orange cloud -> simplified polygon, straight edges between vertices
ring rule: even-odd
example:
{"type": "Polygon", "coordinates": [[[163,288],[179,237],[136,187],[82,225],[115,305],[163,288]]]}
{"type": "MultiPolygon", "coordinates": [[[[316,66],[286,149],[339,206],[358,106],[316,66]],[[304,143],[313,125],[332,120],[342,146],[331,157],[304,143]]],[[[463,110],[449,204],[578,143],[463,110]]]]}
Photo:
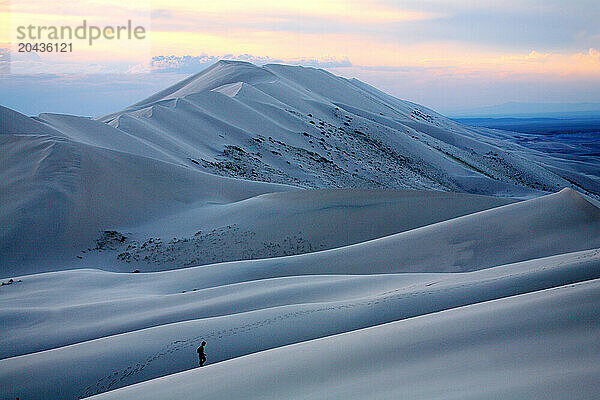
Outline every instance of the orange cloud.
{"type": "Polygon", "coordinates": [[[249,18],[259,18],[264,20],[280,17],[292,17],[297,18],[314,17],[363,23],[376,23],[423,20],[435,17],[437,14],[402,9],[383,4],[375,0],[314,0],[292,1],[270,0],[255,0],[250,4],[245,0],[229,0],[225,2],[184,0],[154,0],[152,4],[154,9],[168,10],[172,15],[194,15],[209,21],[225,21],[234,25],[238,21],[245,21],[249,18]]]}
{"type": "MultiPolygon", "coordinates": [[[[155,16],[149,37],[153,55],[250,54],[280,59],[326,59],[332,57],[338,59],[348,58],[354,65],[367,66],[426,68],[433,74],[451,75],[485,73],[499,76],[541,74],[559,77],[600,77],[600,52],[594,48],[583,51],[561,52],[541,52],[534,50],[522,53],[507,52],[502,49],[458,41],[411,41],[411,37],[399,37],[383,32],[378,27],[437,18],[438,14],[414,11],[379,0],[306,0],[300,1],[256,0],[250,4],[247,0],[208,1],[188,0],[151,0],[155,16]],[[344,29],[327,31],[328,22],[344,25],[344,29]],[[292,20],[295,27],[287,27],[292,20]]],[[[82,16],[109,24],[122,23],[121,15],[149,14],[149,0],[126,2],[119,0],[83,0],[56,5],[45,0],[12,0],[10,4],[13,15],[17,12],[22,20],[79,22],[82,16]]],[[[121,61],[135,63],[134,52],[124,47],[115,48],[108,43],[97,43],[89,57],[96,57],[98,61],[121,61]]],[[[0,9],[0,22],[8,20],[8,11],[0,9]]],[[[9,40],[4,33],[0,42],[9,40]]]]}
{"type": "Polygon", "coordinates": [[[509,71],[529,73],[552,74],[562,76],[591,76],[600,77],[600,52],[594,48],[590,48],[587,52],[569,53],[540,53],[533,50],[526,55],[512,55],[502,57],[500,61],[509,71]]]}

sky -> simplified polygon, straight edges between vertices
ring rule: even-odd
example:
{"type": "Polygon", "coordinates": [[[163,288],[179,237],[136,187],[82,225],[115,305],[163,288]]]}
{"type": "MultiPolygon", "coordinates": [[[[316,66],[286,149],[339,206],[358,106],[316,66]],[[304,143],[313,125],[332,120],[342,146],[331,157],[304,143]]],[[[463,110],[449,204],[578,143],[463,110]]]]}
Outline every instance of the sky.
{"type": "Polygon", "coordinates": [[[57,5],[46,0],[0,0],[0,62],[0,104],[31,115],[43,112],[58,112],[96,116],[116,111],[208,66],[221,58],[246,60],[259,64],[275,62],[321,67],[344,77],[355,77],[397,97],[419,103],[446,114],[504,102],[600,102],[600,8],[595,0],[504,0],[500,1],[472,0],[308,0],[298,1],[264,0],[209,1],[197,0],[66,0],[57,5]],[[145,40],[135,42],[99,40],[85,51],[68,54],[21,54],[15,52],[15,27],[26,23],[53,24],[80,23],[83,18],[100,26],[117,25],[130,19],[147,29],[145,40]]]}

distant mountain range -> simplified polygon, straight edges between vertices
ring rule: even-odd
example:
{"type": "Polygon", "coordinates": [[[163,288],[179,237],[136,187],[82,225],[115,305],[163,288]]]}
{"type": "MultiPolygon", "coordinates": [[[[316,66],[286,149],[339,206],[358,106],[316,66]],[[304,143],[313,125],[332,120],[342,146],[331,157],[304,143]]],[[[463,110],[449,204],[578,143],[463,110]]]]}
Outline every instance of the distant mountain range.
{"type": "Polygon", "coordinates": [[[451,117],[549,117],[580,117],[591,116],[600,117],[600,102],[572,103],[539,103],[517,102],[509,102],[501,104],[462,110],[451,113],[451,117]]]}

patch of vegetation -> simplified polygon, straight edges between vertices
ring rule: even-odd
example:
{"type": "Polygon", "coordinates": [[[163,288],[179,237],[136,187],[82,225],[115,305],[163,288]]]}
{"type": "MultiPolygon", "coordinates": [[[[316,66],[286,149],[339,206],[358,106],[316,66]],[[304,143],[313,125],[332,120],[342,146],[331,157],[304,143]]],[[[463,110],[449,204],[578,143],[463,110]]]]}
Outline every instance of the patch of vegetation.
{"type": "Polygon", "coordinates": [[[0,286],[4,286],[11,285],[16,282],[20,283],[23,281],[21,280],[14,281],[13,279],[10,279],[6,282],[1,282],[0,286]]]}
{"type": "Polygon", "coordinates": [[[113,250],[121,244],[125,242],[127,238],[126,236],[122,234],[117,231],[111,230],[107,230],[102,232],[102,234],[100,238],[96,240],[96,247],[92,250],[113,250]]]}

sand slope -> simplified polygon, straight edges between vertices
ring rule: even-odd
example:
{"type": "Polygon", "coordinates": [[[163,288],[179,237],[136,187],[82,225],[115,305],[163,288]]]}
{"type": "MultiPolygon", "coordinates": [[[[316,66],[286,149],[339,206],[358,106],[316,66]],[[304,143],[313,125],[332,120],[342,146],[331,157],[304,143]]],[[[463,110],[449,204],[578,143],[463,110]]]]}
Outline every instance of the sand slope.
{"type": "Polygon", "coordinates": [[[214,345],[211,363],[271,348],[471,304],[513,296],[599,277],[598,250],[575,251],[600,247],[600,209],[585,197],[569,189],[557,193],[526,201],[505,205],[348,246],[296,256],[226,263],[147,274],[118,274],[93,270],[68,271],[16,277],[15,282],[2,288],[2,318],[6,332],[17,333],[3,336],[1,370],[0,380],[13,388],[11,393],[46,397],[89,395],[187,369],[193,365],[193,348],[204,338],[214,345]],[[63,376],[69,376],[82,384],[74,385],[63,376]],[[474,269],[471,273],[455,273],[474,269]]]}
{"type": "Polygon", "coordinates": [[[597,356],[600,346],[597,338],[600,333],[598,314],[600,281],[587,282],[479,304],[263,352],[151,381],[94,397],[98,399],[124,399],[203,398],[253,399],[276,398],[301,399],[362,399],[366,398],[389,399],[475,399],[488,398],[521,399],[525,398],[562,399],[568,398],[595,399],[600,388],[598,377],[600,372],[597,356]]]}
{"type": "MultiPolygon", "coordinates": [[[[600,274],[599,251],[593,250],[541,259],[463,274],[419,274],[360,277],[344,276],[317,276],[304,279],[290,278],[253,282],[242,285],[229,285],[208,290],[157,297],[141,294],[144,286],[157,286],[165,290],[186,281],[158,280],[142,275],[148,282],[141,286],[124,278],[83,271],[61,272],[73,304],[80,302],[94,286],[111,287],[101,280],[124,281],[108,293],[132,296],[129,300],[82,304],[77,320],[70,320],[69,313],[75,311],[62,307],[51,307],[34,318],[19,318],[25,315],[4,310],[3,319],[16,321],[11,331],[43,331],[52,341],[50,332],[57,332],[53,346],[66,337],[79,334],[90,329],[105,329],[125,324],[131,329],[150,318],[165,324],[177,309],[180,317],[194,318],[187,321],[167,324],[17,357],[0,360],[0,381],[11,395],[38,398],[69,398],[96,393],[192,368],[195,363],[194,349],[202,339],[210,343],[207,352],[211,363],[281,346],[453,308],[598,278],[600,274]],[[63,319],[62,327],[44,324],[42,320],[53,308],[58,314],[52,319],[63,319]],[[21,325],[26,321],[39,320],[37,325],[21,325]]],[[[579,316],[574,320],[589,320],[584,314],[557,313],[555,317],[568,327],[573,314],[579,316]]],[[[23,277],[22,286],[49,283],[51,277],[23,277]]],[[[528,336],[528,329],[506,331],[506,340],[519,340],[528,336]]],[[[322,359],[316,359],[315,363],[323,368],[336,359],[326,352],[322,359]]],[[[474,332],[487,332],[489,321],[479,325],[473,324],[474,332]]],[[[444,341],[448,331],[443,329],[435,332],[439,341],[444,341]]],[[[192,273],[188,269],[164,273],[192,273]]],[[[491,321],[496,321],[497,312],[490,312],[491,321]]],[[[281,367],[272,364],[272,369],[287,368],[285,361],[281,367]]],[[[547,320],[535,320],[543,327],[547,320]]],[[[473,341],[466,336],[464,346],[473,341]]],[[[390,352],[396,344],[388,342],[390,352]]],[[[15,283],[11,290],[19,290],[15,283]]],[[[27,307],[19,311],[27,314],[27,307]]],[[[459,317],[460,312],[448,320],[459,317]]],[[[264,390],[259,384],[255,389],[264,390]]]]}
{"type": "Polygon", "coordinates": [[[314,68],[223,61],[124,110],[96,119],[54,114],[28,117],[0,106],[0,399],[75,399],[100,394],[99,398],[270,398],[561,399],[597,397],[600,376],[599,347],[600,215],[598,166],[574,155],[552,154],[521,146],[497,131],[463,126],[419,105],[395,98],[356,80],[348,80],[314,68]],[[208,367],[197,370],[196,346],[207,340],[208,367]]]}
{"type": "MultiPolygon", "coordinates": [[[[318,215],[316,207],[310,213],[320,228],[326,219],[349,213],[348,220],[362,221],[346,228],[347,236],[314,232],[321,231],[290,215],[287,206],[260,199],[250,206],[231,204],[257,195],[305,188],[408,189],[447,191],[527,199],[569,187],[592,197],[600,194],[593,165],[580,166],[585,160],[557,158],[535,150],[522,147],[489,130],[463,126],[423,106],[395,98],[357,80],[345,79],[319,69],[272,64],[261,67],[244,62],[222,61],[126,109],[95,119],[53,113],[30,117],[0,107],[0,203],[0,224],[6,227],[0,234],[1,275],[88,266],[121,270],[156,270],[247,259],[256,259],[306,253],[358,243],[405,230],[397,212],[403,199],[373,212],[371,225],[383,228],[369,233],[367,213],[350,211],[370,196],[346,193],[337,194],[344,207],[318,215]],[[110,257],[87,251],[96,248],[103,231],[118,231],[131,240],[132,251],[112,245],[110,257]],[[239,217],[244,207],[256,216],[260,208],[272,206],[290,228],[277,228],[277,217],[260,225],[239,217]],[[160,248],[140,251],[145,241],[161,239],[160,248]],[[263,184],[228,180],[221,177],[267,182],[263,184]],[[170,220],[185,220],[186,230],[170,220]],[[160,219],[150,230],[148,224],[160,219]]],[[[490,201],[480,207],[439,206],[448,211],[423,222],[428,224],[501,204],[490,201]]],[[[314,197],[327,208],[339,200],[314,197]]]]}
{"type": "Polygon", "coordinates": [[[102,229],[125,224],[138,224],[184,208],[192,204],[212,202],[233,202],[267,192],[291,190],[291,187],[226,178],[213,175],[153,159],[87,145],[81,143],[43,135],[0,135],[0,147],[4,166],[0,170],[0,194],[2,201],[0,223],[3,227],[0,237],[0,258],[3,264],[2,276],[36,270],[40,255],[51,258],[45,261],[51,263],[67,254],[73,258],[73,250],[78,251],[94,241],[102,229]]]}

